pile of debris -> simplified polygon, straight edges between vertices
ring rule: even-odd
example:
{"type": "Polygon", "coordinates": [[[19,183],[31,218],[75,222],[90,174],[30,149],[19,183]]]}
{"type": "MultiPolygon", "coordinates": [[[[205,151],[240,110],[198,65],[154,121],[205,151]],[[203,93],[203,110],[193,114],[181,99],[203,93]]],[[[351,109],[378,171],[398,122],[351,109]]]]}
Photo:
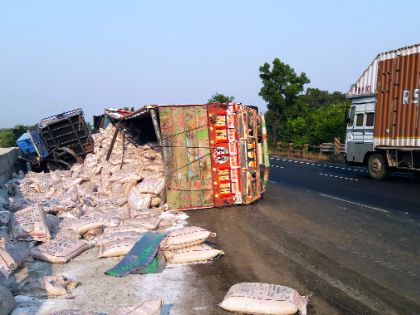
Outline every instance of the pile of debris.
{"type": "MultiPolygon", "coordinates": [[[[95,246],[99,248],[98,257],[126,256],[142,235],[150,230],[158,230],[158,233],[168,233],[160,245],[161,252],[170,263],[182,263],[213,258],[224,253],[203,243],[214,234],[197,227],[188,227],[170,232],[168,228],[185,224],[185,215],[178,211],[168,211],[165,202],[165,180],[163,160],[157,143],[148,143],[140,146],[122,131],[116,133],[114,126],[110,125],[105,129],[101,129],[100,133],[92,135],[94,142],[94,152],[87,155],[83,164],[75,164],[68,170],[55,170],[45,173],[14,174],[13,178],[3,187],[9,190],[10,204],[0,210],[0,274],[7,279],[22,265],[33,258],[52,263],[66,263],[83,252],[95,246]],[[115,141],[110,156],[108,152],[114,137],[115,141]]],[[[47,280],[33,280],[27,279],[28,283],[44,281],[51,283],[47,280]]],[[[65,294],[67,290],[54,290],[65,294]]]]}

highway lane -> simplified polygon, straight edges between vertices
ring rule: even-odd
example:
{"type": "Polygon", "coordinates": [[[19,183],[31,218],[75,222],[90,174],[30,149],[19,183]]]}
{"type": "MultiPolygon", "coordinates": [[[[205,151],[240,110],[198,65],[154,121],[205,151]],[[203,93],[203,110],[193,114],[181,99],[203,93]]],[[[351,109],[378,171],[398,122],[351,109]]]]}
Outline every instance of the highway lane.
{"type": "Polygon", "coordinates": [[[387,180],[378,182],[371,179],[369,176],[366,168],[360,167],[345,166],[344,164],[336,164],[321,162],[305,162],[281,158],[273,158],[269,160],[271,164],[270,171],[270,181],[309,190],[364,205],[389,211],[398,211],[411,214],[420,215],[420,182],[412,174],[399,172],[393,173],[387,180]]]}
{"type": "MultiPolygon", "coordinates": [[[[419,184],[407,174],[400,174],[385,182],[377,182],[370,179],[364,169],[325,163],[297,162],[280,159],[270,161],[273,165],[270,170],[270,181],[263,200],[247,206],[189,212],[191,224],[203,227],[218,234],[214,244],[225,251],[226,255],[211,264],[197,265],[193,267],[202,278],[214,300],[221,301],[231,285],[241,282],[262,282],[279,284],[296,288],[301,294],[310,295],[308,315],[367,314],[388,315],[420,314],[420,246],[420,225],[418,196],[419,184]]],[[[229,314],[213,304],[203,314],[229,314]]]]}

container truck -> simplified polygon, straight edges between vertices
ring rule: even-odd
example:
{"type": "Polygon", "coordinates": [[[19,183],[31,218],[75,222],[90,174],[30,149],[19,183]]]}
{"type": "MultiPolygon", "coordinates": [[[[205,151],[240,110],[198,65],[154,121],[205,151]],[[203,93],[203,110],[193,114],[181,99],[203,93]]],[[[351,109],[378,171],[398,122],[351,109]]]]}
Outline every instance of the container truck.
{"type": "MultiPolygon", "coordinates": [[[[251,203],[261,198],[267,183],[269,168],[269,163],[266,132],[264,117],[259,115],[255,107],[244,106],[240,103],[233,103],[223,104],[215,103],[213,104],[174,105],[148,105],[128,115],[107,111],[107,115],[117,121],[114,140],[120,128],[135,130],[140,141],[156,141],[161,149],[164,165],[167,204],[169,209],[186,210],[228,206],[251,203]],[[258,137],[260,126],[262,137],[258,137]]],[[[112,151],[114,142],[111,143],[108,153],[108,159],[112,151]]]]}
{"type": "Polygon", "coordinates": [[[414,171],[417,176],[420,166],[420,136],[419,113],[420,55],[420,44],[418,44],[382,53],[378,55],[351,88],[347,95],[352,102],[351,107],[347,109],[345,121],[347,125],[345,148],[347,162],[366,165],[371,177],[376,180],[384,180],[393,169],[398,169],[414,171]]]}

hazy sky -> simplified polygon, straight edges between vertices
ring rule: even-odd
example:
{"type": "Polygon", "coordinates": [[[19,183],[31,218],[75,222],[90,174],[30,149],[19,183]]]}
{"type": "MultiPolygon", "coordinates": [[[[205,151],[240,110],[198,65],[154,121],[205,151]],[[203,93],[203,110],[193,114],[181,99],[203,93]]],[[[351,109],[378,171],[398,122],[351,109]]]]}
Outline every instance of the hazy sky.
{"type": "Polygon", "coordinates": [[[92,121],[92,114],[102,114],[105,107],[140,107],[147,104],[205,103],[215,92],[235,96],[235,101],[256,106],[265,111],[265,102],[257,95],[261,87],[259,67],[278,58],[293,67],[297,73],[305,72],[311,81],[308,86],[330,91],[346,92],[379,53],[420,42],[419,14],[420,8],[419,1],[220,1],[35,1],[0,1],[0,128],[12,127],[18,124],[35,124],[45,117],[81,107],[88,121],[92,121]]]}

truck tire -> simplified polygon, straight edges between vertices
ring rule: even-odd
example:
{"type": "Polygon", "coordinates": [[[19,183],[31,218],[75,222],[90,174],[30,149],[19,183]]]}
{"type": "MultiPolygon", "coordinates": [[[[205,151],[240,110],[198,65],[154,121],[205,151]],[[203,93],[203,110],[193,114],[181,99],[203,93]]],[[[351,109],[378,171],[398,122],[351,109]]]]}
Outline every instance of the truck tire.
{"type": "Polygon", "coordinates": [[[384,179],[388,177],[389,173],[387,161],[383,155],[379,153],[374,153],[369,157],[368,162],[368,170],[369,174],[374,180],[378,180],[379,181],[384,179]]]}

